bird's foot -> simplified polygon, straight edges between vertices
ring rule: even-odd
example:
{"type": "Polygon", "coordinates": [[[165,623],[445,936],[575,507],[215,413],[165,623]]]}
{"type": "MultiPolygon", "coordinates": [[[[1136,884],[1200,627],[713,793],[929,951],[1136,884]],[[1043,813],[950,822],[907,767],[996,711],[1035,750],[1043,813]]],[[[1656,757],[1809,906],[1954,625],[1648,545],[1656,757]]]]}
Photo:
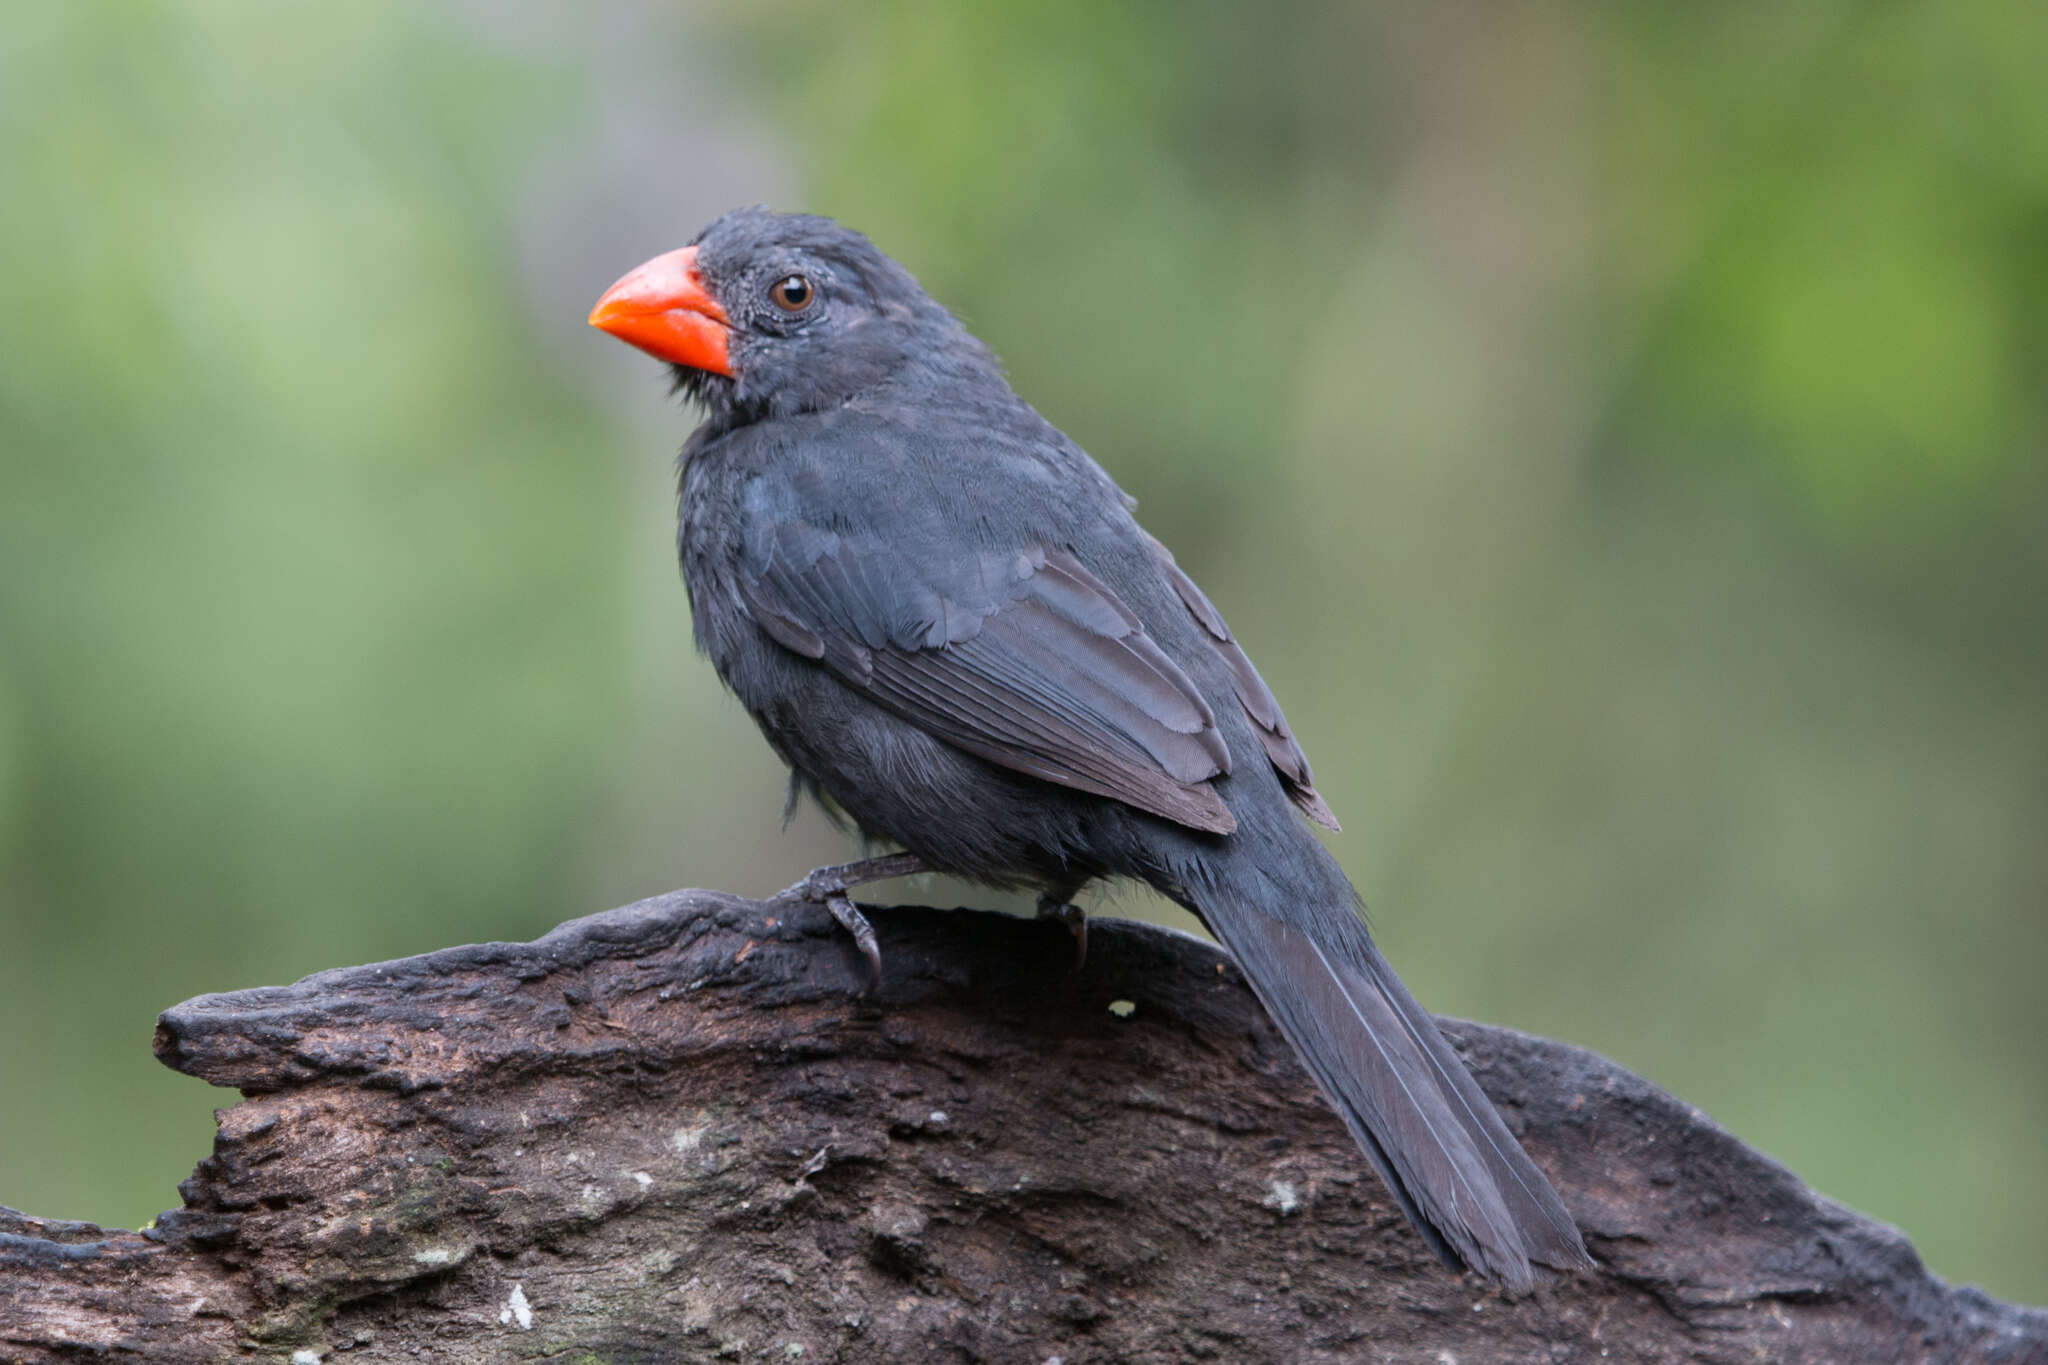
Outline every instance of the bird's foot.
{"type": "Polygon", "coordinates": [[[1086,913],[1077,905],[1049,894],[1038,897],[1037,918],[1044,920],[1054,920],[1064,924],[1074,940],[1074,956],[1070,971],[1078,974],[1085,965],[1088,942],[1086,913]]]}
{"type": "Polygon", "coordinates": [[[846,893],[853,888],[876,881],[918,874],[930,870],[915,854],[903,853],[818,868],[773,898],[777,902],[808,902],[822,904],[851,936],[867,962],[869,971],[868,994],[879,994],[881,983],[881,955],[873,926],[846,893]]]}

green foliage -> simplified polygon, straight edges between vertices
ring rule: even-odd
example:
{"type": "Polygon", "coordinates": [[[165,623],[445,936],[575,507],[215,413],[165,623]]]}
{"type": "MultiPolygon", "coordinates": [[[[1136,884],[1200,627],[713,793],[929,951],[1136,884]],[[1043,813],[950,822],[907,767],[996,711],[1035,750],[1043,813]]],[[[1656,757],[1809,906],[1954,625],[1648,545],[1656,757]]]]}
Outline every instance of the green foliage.
{"type": "Polygon", "coordinates": [[[1844,543],[1889,546],[1963,534],[1985,498],[1997,498],[2041,438],[2040,325],[2048,284],[2040,248],[2048,205],[2048,88],[2031,74],[2048,65],[2048,31],[2034,7],[2015,3],[1949,9],[1932,5],[1841,8],[1822,21],[1806,9],[1756,10],[1652,33],[1627,105],[1659,108],[1629,147],[1630,192],[1642,210],[1641,232],[1683,242],[1679,274],[1652,327],[1651,362],[1641,375],[1643,436],[1681,424],[1704,430],[1692,453],[1713,460],[1736,450],[1784,481],[1803,510],[1844,543]],[[1724,74],[1737,64],[1750,78],[1734,84],[1724,74]]]}
{"type": "Polygon", "coordinates": [[[2048,30],[2031,0],[1784,6],[829,5],[807,0],[655,17],[635,7],[25,6],[0,40],[0,1016],[0,1202],[133,1224],[167,1203],[214,1100],[142,1055],[152,1011],[182,996],[465,939],[534,935],[557,917],[688,882],[765,891],[840,848],[812,822],[777,836],[775,764],[688,649],[667,530],[667,454],[683,431],[654,374],[554,301],[538,221],[579,242],[607,241],[620,203],[698,205],[561,291],[576,300],[768,182],[872,232],[999,349],[1022,390],[1108,464],[1248,643],[1310,749],[1384,943],[1426,1002],[1581,1041],[1649,1073],[1836,1196],[1903,1225],[1937,1269],[2022,1299],[2048,1296],[2047,1002],[2036,978],[2048,946],[2047,607],[2048,30]]]}
{"type": "Polygon", "coordinates": [[[508,207],[524,148],[571,87],[496,62],[401,8],[45,7],[0,58],[0,135],[12,189],[0,201],[0,442],[6,450],[0,509],[0,765],[1,1025],[9,1038],[0,1147],[6,1199],[135,1221],[168,1200],[171,1152],[194,1153],[207,1098],[149,1066],[150,1008],[178,996],[459,937],[541,928],[571,900],[566,854],[601,776],[590,756],[613,738],[623,609],[608,535],[619,499],[590,404],[532,342],[514,279],[508,207]],[[175,1140],[160,1132],[157,1103],[183,1102],[175,1140]],[[130,1173],[142,1152],[154,1158],[146,1197],[130,1173]]]}

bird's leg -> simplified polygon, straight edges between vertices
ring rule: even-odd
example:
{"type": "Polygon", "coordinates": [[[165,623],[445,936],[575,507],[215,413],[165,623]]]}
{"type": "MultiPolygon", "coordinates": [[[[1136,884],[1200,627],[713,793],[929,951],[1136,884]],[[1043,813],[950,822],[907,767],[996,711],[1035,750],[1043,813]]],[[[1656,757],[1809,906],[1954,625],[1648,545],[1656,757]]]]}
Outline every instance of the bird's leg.
{"type": "Polygon", "coordinates": [[[773,900],[822,903],[853,938],[869,965],[869,994],[879,994],[881,983],[881,955],[872,926],[846,893],[851,889],[872,882],[920,874],[931,870],[917,854],[899,853],[815,869],[801,881],[777,894],[773,900]]]}
{"type": "Polygon", "coordinates": [[[1071,899],[1079,892],[1082,882],[1041,893],[1037,905],[1037,918],[1056,920],[1065,925],[1074,940],[1074,955],[1071,971],[1078,974],[1085,964],[1087,952],[1087,918],[1085,912],[1071,899]]]}

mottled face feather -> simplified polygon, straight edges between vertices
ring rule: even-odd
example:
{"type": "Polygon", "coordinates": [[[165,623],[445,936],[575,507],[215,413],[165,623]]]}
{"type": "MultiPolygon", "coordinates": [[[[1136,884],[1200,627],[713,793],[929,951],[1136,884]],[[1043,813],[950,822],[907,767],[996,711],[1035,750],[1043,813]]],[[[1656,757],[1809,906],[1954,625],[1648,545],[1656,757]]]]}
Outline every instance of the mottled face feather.
{"type": "Polygon", "coordinates": [[[681,366],[674,367],[676,388],[703,403],[714,427],[730,427],[761,419],[834,407],[885,382],[913,377],[920,371],[1003,382],[994,360],[908,273],[861,234],[822,217],[752,207],[728,212],[693,237],[704,286],[729,318],[731,378],[681,366]]]}

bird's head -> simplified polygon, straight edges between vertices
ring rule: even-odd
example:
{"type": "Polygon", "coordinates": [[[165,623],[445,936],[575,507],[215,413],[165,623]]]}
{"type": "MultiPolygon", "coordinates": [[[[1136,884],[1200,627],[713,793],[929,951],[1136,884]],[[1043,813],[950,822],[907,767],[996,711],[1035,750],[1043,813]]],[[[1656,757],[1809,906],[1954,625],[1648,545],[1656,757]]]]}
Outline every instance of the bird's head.
{"type": "Polygon", "coordinates": [[[674,366],[678,387],[703,402],[717,422],[734,423],[832,407],[915,368],[935,369],[934,378],[1000,376],[993,359],[910,275],[863,236],[824,217],[776,213],[757,207],[728,212],[698,233],[689,246],[655,257],[622,277],[601,297],[588,322],[674,366]]]}

